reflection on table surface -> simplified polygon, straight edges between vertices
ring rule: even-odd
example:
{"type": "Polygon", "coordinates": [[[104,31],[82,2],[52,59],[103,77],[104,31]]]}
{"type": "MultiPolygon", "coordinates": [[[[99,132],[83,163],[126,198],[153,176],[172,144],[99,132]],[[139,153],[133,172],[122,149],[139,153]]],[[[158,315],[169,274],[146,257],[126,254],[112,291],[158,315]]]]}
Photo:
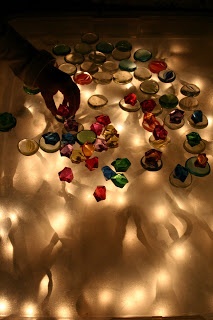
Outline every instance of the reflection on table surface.
{"type": "MultiPolygon", "coordinates": [[[[175,188],[169,181],[169,175],[177,164],[184,164],[192,155],[182,147],[187,135],[191,131],[197,131],[205,142],[205,151],[211,168],[212,162],[212,136],[213,132],[212,113],[212,43],[207,36],[198,34],[178,34],[178,25],[168,33],[148,34],[113,36],[113,32],[104,34],[103,22],[91,21],[91,30],[98,32],[98,26],[102,26],[99,38],[115,43],[119,40],[128,39],[133,45],[132,53],[140,47],[149,49],[155,58],[164,58],[170,69],[174,70],[177,76],[175,81],[167,84],[160,82],[155,73],[151,78],[159,82],[160,90],[153,97],[157,100],[162,94],[173,93],[181,100],[181,81],[195,84],[202,90],[198,97],[199,107],[208,119],[208,127],[198,130],[191,127],[187,119],[192,111],[185,111],[185,124],[177,130],[167,129],[171,142],[161,149],[163,166],[159,171],[151,172],[143,169],[140,162],[146,151],[150,149],[149,139],[151,134],[142,127],[143,111],[128,112],[119,108],[119,101],[130,92],[136,92],[139,102],[150,97],[139,90],[140,81],[134,78],[130,84],[122,85],[112,82],[106,85],[97,84],[81,85],[81,106],[75,118],[88,130],[99,114],[107,114],[119,134],[119,146],[94,155],[99,157],[99,167],[92,171],[88,170],[84,163],[72,163],[69,158],[60,156],[60,152],[48,153],[40,149],[33,156],[24,156],[17,150],[17,142],[26,138],[38,140],[48,131],[62,133],[63,124],[54,119],[45,107],[41,94],[29,95],[24,92],[21,84],[7,69],[8,79],[5,83],[4,72],[0,75],[5,84],[1,91],[1,112],[10,112],[17,118],[17,126],[10,131],[0,133],[1,156],[0,165],[1,178],[0,225],[1,238],[0,245],[0,315],[18,314],[24,316],[87,317],[174,316],[201,314],[211,314],[213,307],[213,285],[212,264],[213,234],[212,199],[213,181],[211,173],[204,177],[193,176],[191,185],[186,188],[175,188]],[[116,187],[110,180],[106,181],[101,170],[102,166],[110,166],[115,159],[127,157],[131,164],[125,175],[129,182],[122,188],[116,187]],[[87,101],[92,94],[101,94],[108,98],[108,104],[98,111],[89,107],[87,101]],[[60,181],[57,174],[66,166],[71,167],[74,175],[74,180],[70,183],[60,181]],[[97,202],[92,194],[97,185],[106,186],[106,200],[97,202]]],[[[39,46],[51,50],[54,44],[65,42],[72,46],[80,41],[82,28],[77,35],[76,23],[73,28],[75,32],[73,36],[71,28],[64,31],[62,22],[55,33],[52,19],[41,20],[38,32],[29,30],[29,38],[39,46]],[[50,28],[42,28],[42,22],[50,28]]],[[[14,23],[27,35],[26,22],[21,20],[14,23]]],[[[162,121],[171,110],[164,109],[158,116],[162,121]]],[[[58,105],[62,99],[58,93],[55,98],[58,105]]],[[[62,63],[63,57],[57,57],[58,63],[62,63]]],[[[109,27],[113,31],[113,23],[109,27]]]]}

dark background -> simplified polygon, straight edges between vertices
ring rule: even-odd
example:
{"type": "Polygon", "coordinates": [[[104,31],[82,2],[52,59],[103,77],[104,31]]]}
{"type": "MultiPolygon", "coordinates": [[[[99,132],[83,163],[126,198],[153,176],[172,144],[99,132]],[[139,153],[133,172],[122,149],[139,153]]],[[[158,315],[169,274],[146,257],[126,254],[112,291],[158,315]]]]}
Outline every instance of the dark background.
{"type": "Polygon", "coordinates": [[[152,14],[158,14],[191,15],[212,15],[213,11],[213,0],[145,0],[147,1],[139,0],[72,0],[66,1],[51,0],[53,1],[45,0],[32,0],[34,1],[26,0],[14,0],[10,1],[6,0],[3,6],[7,17],[12,18],[18,16],[25,16],[28,14],[35,15],[39,14],[52,15],[66,14],[77,15],[84,15],[101,16],[105,17],[110,16],[121,16],[134,17],[152,14]]]}

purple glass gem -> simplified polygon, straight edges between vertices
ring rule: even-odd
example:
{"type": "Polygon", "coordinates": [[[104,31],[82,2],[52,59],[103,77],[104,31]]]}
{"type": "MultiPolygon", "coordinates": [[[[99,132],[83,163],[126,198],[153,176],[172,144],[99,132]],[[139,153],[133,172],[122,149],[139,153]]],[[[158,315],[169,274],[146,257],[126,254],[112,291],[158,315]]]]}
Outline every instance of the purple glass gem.
{"type": "Polygon", "coordinates": [[[64,169],[58,173],[59,177],[60,180],[63,181],[70,183],[73,179],[74,178],[73,174],[72,169],[68,167],[64,167],[64,169]]]}
{"type": "Polygon", "coordinates": [[[192,115],[191,117],[192,121],[196,124],[203,121],[203,114],[201,110],[195,110],[192,115]]]}
{"type": "Polygon", "coordinates": [[[73,150],[73,146],[70,144],[66,144],[65,146],[60,149],[60,155],[63,156],[70,158],[71,155],[73,150]]]}
{"type": "Polygon", "coordinates": [[[185,167],[179,164],[178,163],[174,170],[173,177],[174,175],[174,178],[178,179],[182,182],[184,182],[186,179],[189,173],[188,169],[185,167]]]}
{"type": "Polygon", "coordinates": [[[48,132],[42,135],[43,139],[44,138],[46,144],[55,145],[59,140],[60,142],[60,137],[58,133],[56,132],[48,132]]]}
{"type": "Polygon", "coordinates": [[[108,146],[106,141],[105,139],[97,138],[94,144],[95,150],[95,151],[100,152],[108,150],[108,146]]]}
{"type": "Polygon", "coordinates": [[[169,115],[170,117],[170,123],[179,124],[180,124],[183,119],[184,115],[184,111],[183,110],[175,109],[171,111],[169,115]]]}
{"type": "Polygon", "coordinates": [[[115,173],[109,166],[103,166],[105,167],[101,167],[103,168],[101,169],[103,173],[106,180],[110,180],[112,177],[116,175],[116,171],[115,173]]]}

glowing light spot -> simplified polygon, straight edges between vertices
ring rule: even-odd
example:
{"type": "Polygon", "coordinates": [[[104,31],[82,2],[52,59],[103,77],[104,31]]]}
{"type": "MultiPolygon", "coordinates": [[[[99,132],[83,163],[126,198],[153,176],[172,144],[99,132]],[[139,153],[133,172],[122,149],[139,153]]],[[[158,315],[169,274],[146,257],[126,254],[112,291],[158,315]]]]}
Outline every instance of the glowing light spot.
{"type": "Polygon", "coordinates": [[[135,232],[136,234],[135,228],[132,227],[134,226],[129,226],[126,231],[126,233],[124,239],[124,243],[128,246],[134,246],[135,244],[136,236],[135,232]]]}
{"type": "Polygon", "coordinates": [[[52,226],[56,232],[63,232],[67,224],[67,218],[64,213],[61,213],[59,214],[53,218],[51,222],[52,226]]]}
{"type": "Polygon", "coordinates": [[[108,291],[110,290],[105,290],[101,292],[100,291],[99,298],[100,302],[103,304],[107,304],[111,302],[113,297],[112,292],[108,291]]]}
{"type": "Polygon", "coordinates": [[[167,213],[166,207],[164,206],[158,206],[155,208],[153,208],[153,211],[157,220],[163,222],[161,221],[165,221],[167,217],[168,214],[167,213]]]}
{"type": "Polygon", "coordinates": [[[0,299],[0,314],[3,315],[9,310],[9,304],[7,300],[3,298],[4,299],[0,299]]]}
{"type": "Polygon", "coordinates": [[[13,224],[16,224],[18,222],[18,218],[16,214],[15,213],[11,213],[9,216],[13,224]]]}
{"type": "Polygon", "coordinates": [[[167,308],[166,308],[163,306],[159,305],[159,306],[155,308],[154,312],[154,316],[164,316],[168,315],[168,311],[167,308]]]}
{"type": "Polygon", "coordinates": [[[182,261],[180,260],[185,260],[186,256],[186,249],[183,244],[181,245],[175,245],[172,249],[171,253],[174,259],[177,260],[182,261]]]}
{"type": "Polygon", "coordinates": [[[72,315],[72,313],[69,307],[65,305],[62,305],[58,307],[56,311],[56,312],[59,318],[60,317],[64,318],[68,317],[71,317],[72,315]]]}
{"type": "Polygon", "coordinates": [[[48,284],[49,280],[47,276],[44,276],[40,283],[39,290],[39,294],[43,295],[47,294],[48,286],[48,284]]]}
{"type": "Polygon", "coordinates": [[[116,125],[116,130],[119,132],[123,131],[124,127],[123,125],[119,124],[116,125]]]}
{"type": "Polygon", "coordinates": [[[26,304],[23,309],[23,311],[26,316],[34,316],[36,312],[36,308],[34,304],[30,303],[28,304],[26,304]]]}
{"type": "Polygon", "coordinates": [[[164,287],[164,288],[169,286],[171,282],[169,281],[171,281],[170,276],[166,270],[161,270],[158,275],[157,277],[158,279],[158,284],[160,287],[164,287]]]}

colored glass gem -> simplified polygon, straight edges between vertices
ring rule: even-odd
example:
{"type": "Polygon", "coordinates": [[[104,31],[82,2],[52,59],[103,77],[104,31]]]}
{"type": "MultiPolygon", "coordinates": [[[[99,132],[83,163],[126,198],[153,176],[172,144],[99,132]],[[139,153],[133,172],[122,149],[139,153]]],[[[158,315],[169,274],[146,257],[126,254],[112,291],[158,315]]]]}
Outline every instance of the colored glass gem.
{"type": "Polygon", "coordinates": [[[146,113],[144,112],[152,112],[156,105],[156,103],[154,99],[145,99],[147,100],[143,100],[140,104],[142,111],[142,112],[146,113]]]}
{"type": "Polygon", "coordinates": [[[161,158],[162,152],[158,150],[154,149],[151,149],[146,152],[145,153],[145,163],[154,167],[157,167],[158,165],[158,161],[162,159],[161,158]]]}
{"type": "Polygon", "coordinates": [[[105,126],[106,126],[111,123],[111,121],[108,115],[100,115],[96,117],[95,117],[97,122],[98,122],[104,125],[105,126]]]}
{"type": "Polygon", "coordinates": [[[119,136],[117,133],[117,131],[113,125],[111,124],[110,124],[106,126],[103,133],[104,136],[106,141],[110,139],[111,137],[115,135],[118,136],[119,136]]]}
{"type": "Polygon", "coordinates": [[[162,95],[159,99],[159,104],[163,107],[168,109],[171,108],[175,108],[178,104],[179,100],[178,100],[177,96],[176,96],[173,94],[166,94],[162,95]]]}
{"type": "Polygon", "coordinates": [[[202,140],[200,136],[197,132],[192,132],[186,135],[186,136],[188,144],[192,147],[193,147],[199,144],[201,141],[202,140]]]}
{"type": "Polygon", "coordinates": [[[185,84],[180,90],[181,93],[186,96],[190,97],[194,97],[199,95],[200,94],[200,90],[199,87],[195,86],[197,85],[191,84],[185,84]]]}
{"type": "Polygon", "coordinates": [[[80,145],[82,145],[87,142],[88,143],[94,143],[97,137],[95,132],[91,130],[81,130],[81,131],[77,133],[77,140],[80,145]]]}
{"type": "Polygon", "coordinates": [[[93,79],[91,75],[89,73],[85,72],[77,72],[74,76],[73,78],[76,83],[82,85],[86,85],[91,83],[93,79]]]}
{"type": "Polygon", "coordinates": [[[92,44],[96,43],[99,39],[99,35],[96,33],[91,32],[87,32],[87,33],[82,34],[81,39],[81,41],[88,44],[92,44]]]}
{"type": "Polygon", "coordinates": [[[64,167],[64,169],[58,173],[59,177],[60,180],[63,181],[70,183],[73,179],[74,178],[73,174],[72,169],[68,167],[64,167]]]}
{"type": "Polygon", "coordinates": [[[176,77],[176,73],[175,75],[174,71],[170,70],[163,70],[158,73],[158,77],[160,81],[166,83],[170,83],[174,81],[176,77]]]}
{"type": "Polygon", "coordinates": [[[198,154],[197,158],[194,164],[197,168],[198,167],[205,168],[207,164],[208,160],[208,158],[207,158],[205,153],[202,153],[198,154]]]}
{"type": "Polygon", "coordinates": [[[184,182],[186,179],[189,173],[188,169],[185,167],[179,164],[178,163],[173,172],[173,177],[180,180],[182,182],[184,182]]]}
{"type": "Polygon", "coordinates": [[[67,144],[69,144],[74,145],[76,141],[76,136],[72,134],[69,132],[65,133],[62,134],[61,145],[63,146],[67,144]]]}
{"type": "Polygon", "coordinates": [[[98,157],[94,157],[92,158],[86,159],[85,162],[85,166],[91,171],[92,171],[96,168],[98,168],[98,162],[99,164],[98,157]]]}
{"type": "Polygon", "coordinates": [[[103,41],[99,41],[101,42],[97,43],[96,48],[98,51],[103,53],[108,54],[112,52],[114,48],[114,45],[112,43],[103,41]]]}
{"type": "Polygon", "coordinates": [[[195,110],[192,115],[191,117],[192,121],[196,124],[203,121],[203,114],[201,110],[195,110]]]}
{"type": "Polygon", "coordinates": [[[105,200],[106,198],[106,187],[104,186],[97,186],[93,194],[97,202],[102,201],[100,200],[105,200]]]}
{"type": "Polygon", "coordinates": [[[159,73],[161,71],[166,69],[167,67],[167,65],[165,61],[164,60],[156,59],[154,60],[153,60],[149,63],[148,67],[151,72],[154,73],[159,73]]]}
{"type": "Polygon", "coordinates": [[[170,122],[176,124],[182,123],[180,122],[183,120],[184,116],[184,112],[183,110],[175,109],[171,111],[169,115],[170,117],[170,122]]]}
{"type": "Polygon", "coordinates": [[[114,185],[120,188],[122,188],[128,183],[128,179],[126,178],[124,174],[120,173],[122,174],[116,174],[115,176],[111,177],[111,181],[115,184],[114,185]]]}
{"type": "Polygon", "coordinates": [[[106,143],[107,143],[108,148],[117,148],[118,146],[118,138],[119,140],[118,135],[114,135],[112,136],[108,139],[106,143]]]}
{"type": "Polygon", "coordinates": [[[69,117],[71,118],[66,119],[64,123],[64,128],[67,129],[65,130],[69,132],[70,131],[78,132],[78,129],[79,125],[77,121],[72,118],[74,117],[69,117]]]}
{"type": "Polygon", "coordinates": [[[46,144],[54,145],[58,142],[60,141],[60,137],[58,133],[56,132],[48,132],[42,135],[42,136],[44,139],[46,144]]]}
{"type": "Polygon", "coordinates": [[[128,59],[124,59],[120,61],[119,66],[120,69],[125,71],[132,72],[136,70],[137,66],[134,62],[128,59]]]}
{"type": "Polygon", "coordinates": [[[112,177],[116,175],[116,171],[115,173],[109,166],[103,166],[105,167],[101,167],[103,168],[101,169],[103,173],[106,180],[110,180],[112,177]]]}
{"type": "Polygon", "coordinates": [[[135,51],[134,54],[134,58],[136,61],[145,62],[151,59],[152,55],[152,54],[149,50],[143,49],[139,49],[135,51]]]}
{"type": "Polygon", "coordinates": [[[111,163],[112,167],[113,165],[117,173],[118,172],[126,172],[130,166],[131,164],[131,162],[126,158],[117,158],[116,160],[111,163]]]}
{"type": "Polygon", "coordinates": [[[40,93],[40,89],[39,88],[29,87],[25,85],[24,84],[23,89],[27,94],[31,95],[35,95],[39,93],[40,93]]]}
{"type": "Polygon", "coordinates": [[[60,155],[63,156],[70,158],[71,155],[73,150],[73,146],[71,144],[67,144],[61,148],[60,151],[60,155]]]}
{"type": "Polygon", "coordinates": [[[156,140],[165,140],[168,134],[167,130],[165,130],[165,128],[161,125],[156,125],[153,131],[153,135],[156,140]]]}
{"type": "Polygon", "coordinates": [[[0,131],[4,132],[8,131],[14,127],[16,126],[16,119],[11,113],[5,112],[4,113],[0,113],[0,131]]]}
{"type": "Polygon", "coordinates": [[[59,44],[55,45],[52,49],[52,51],[55,55],[59,56],[62,56],[67,54],[71,52],[71,47],[69,45],[63,44],[59,44]]]}
{"type": "Polygon", "coordinates": [[[85,142],[81,147],[82,149],[82,153],[83,151],[84,156],[89,157],[91,157],[95,150],[95,147],[93,143],[85,142]]]}
{"type": "Polygon", "coordinates": [[[70,158],[72,162],[77,164],[86,160],[86,158],[81,149],[73,149],[72,153],[70,158]]]}
{"type": "Polygon", "coordinates": [[[60,104],[57,110],[57,115],[59,115],[65,118],[68,118],[70,115],[70,110],[68,106],[66,105],[60,104]]]}
{"type": "Polygon", "coordinates": [[[105,139],[97,138],[94,144],[95,150],[95,151],[100,152],[108,150],[108,147],[105,139]]]}
{"type": "Polygon", "coordinates": [[[104,128],[104,125],[98,122],[94,123],[90,126],[90,129],[96,133],[96,135],[101,135],[102,132],[104,128]]]}
{"type": "Polygon", "coordinates": [[[131,51],[132,49],[132,45],[129,41],[125,40],[120,40],[122,41],[118,41],[115,45],[115,48],[120,51],[125,52],[131,51]]]}
{"type": "Polygon", "coordinates": [[[126,104],[131,104],[133,106],[135,105],[137,101],[137,97],[135,93],[130,93],[124,97],[124,100],[126,104]]]}
{"type": "Polygon", "coordinates": [[[159,85],[157,81],[153,80],[147,80],[143,81],[140,85],[140,89],[143,93],[150,94],[156,94],[159,90],[159,85]]]}
{"type": "Polygon", "coordinates": [[[143,118],[142,125],[144,129],[148,131],[153,132],[154,129],[156,125],[160,125],[160,123],[156,118],[151,112],[145,112],[143,118]]]}

